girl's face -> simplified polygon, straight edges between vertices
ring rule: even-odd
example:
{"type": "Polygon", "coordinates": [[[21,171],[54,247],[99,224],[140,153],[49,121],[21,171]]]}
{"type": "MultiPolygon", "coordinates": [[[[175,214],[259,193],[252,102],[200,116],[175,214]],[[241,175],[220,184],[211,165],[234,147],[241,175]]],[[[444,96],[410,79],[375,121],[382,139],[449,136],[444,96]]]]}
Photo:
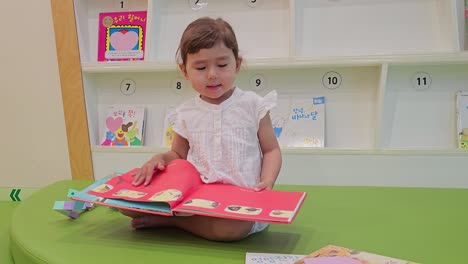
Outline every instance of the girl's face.
{"type": "Polygon", "coordinates": [[[220,42],[209,49],[202,49],[194,54],[187,54],[186,65],[179,65],[184,74],[186,79],[190,81],[194,89],[201,95],[201,99],[212,104],[220,104],[232,95],[236,75],[239,71],[241,63],[241,59],[236,60],[233,51],[225,46],[224,42],[220,42]]]}

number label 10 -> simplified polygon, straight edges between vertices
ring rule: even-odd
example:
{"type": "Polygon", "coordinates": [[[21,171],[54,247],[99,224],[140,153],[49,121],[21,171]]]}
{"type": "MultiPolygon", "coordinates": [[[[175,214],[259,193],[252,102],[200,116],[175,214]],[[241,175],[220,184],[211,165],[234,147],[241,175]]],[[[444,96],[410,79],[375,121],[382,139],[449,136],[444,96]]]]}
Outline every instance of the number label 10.
{"type": "Polygon", "coordinates": [[[335,89],[341,86],[342,82],[342,78],[340,74],[338,72],[332,71],[328,71],[330,72],[325,73],[322,78],[322,83],[325,88],[330,89],[335,89]]]}

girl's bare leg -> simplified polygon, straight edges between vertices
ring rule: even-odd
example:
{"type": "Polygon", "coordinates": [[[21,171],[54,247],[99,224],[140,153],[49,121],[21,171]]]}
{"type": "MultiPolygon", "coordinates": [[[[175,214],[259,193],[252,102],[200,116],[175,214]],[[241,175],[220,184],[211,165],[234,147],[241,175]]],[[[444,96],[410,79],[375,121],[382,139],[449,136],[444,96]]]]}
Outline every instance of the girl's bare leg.
{"type": "Polygon", "coordinates": [[[201,216],[189,216],[185,217],[181,216],[180,217],[176,216],[172,217],[153,215],[132,212],[130,211],[121,211],[123,214],[133,218],[131,223],[134,228],[166,227],[170,226],[179,228],[209,240],[218,241],[236,241],[247,237],[253,226],[254,222],[243,221],[201,216]]]}

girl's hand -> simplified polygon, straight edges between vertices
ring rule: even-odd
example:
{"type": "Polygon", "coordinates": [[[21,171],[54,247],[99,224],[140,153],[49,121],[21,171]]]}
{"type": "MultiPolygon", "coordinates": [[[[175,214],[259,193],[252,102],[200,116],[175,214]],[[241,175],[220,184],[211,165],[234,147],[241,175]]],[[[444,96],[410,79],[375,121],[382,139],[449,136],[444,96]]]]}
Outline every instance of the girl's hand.
{"type": "Polygon", "coordinates": [[[255,191],[260,191],[265,189],[267,190],[271,190],[273,186],[274,185],[266,181],[262,181],[258,183],[254,188],[255,191]]]}
{"type": "Polygon", "coordinates": [[[159,171],[163,171],[165,168],[165,163],[163,159],[157,156],[148,161],[141,167],[139,171],[135,173],[134,178],[132,182],[133,185],[136,186],[140,185],[142,182],[146,186],[149,184],[154,174],[155,174],[159,171]]]}

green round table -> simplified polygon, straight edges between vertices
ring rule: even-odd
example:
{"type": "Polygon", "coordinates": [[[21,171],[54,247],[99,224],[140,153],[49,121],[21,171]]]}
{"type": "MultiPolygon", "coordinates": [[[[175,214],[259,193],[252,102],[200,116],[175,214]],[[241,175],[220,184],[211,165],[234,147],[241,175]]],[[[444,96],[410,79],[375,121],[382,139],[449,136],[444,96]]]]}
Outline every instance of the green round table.
{"type": "Polygon", "coordinates": [[[327,245],[332,244],[421,263],[468,263],[468,256],[465,252],[468,245],[468,190],[461,189],[355,187],[299,186],[278,185],[275,189],[308,191],[308,197],[294,222],[290,225],[272,225],[265,231],[238,242],[224,243],[207,241],[180,230],[170,228],[135,230],[130,227],[128,218],[107,207],[98,207],[82,214],[75,221],[51,209],[55,200],[65,200],[69,188],[82,189],[89,185],[91,181],[61,181],[41,189],[20,204],[13,213],[10,231],[10,249],[16,264],[51,263],[57,264],[94,263],[240,263],[244,263],[245,252],[307,254],[327,245]]]}

